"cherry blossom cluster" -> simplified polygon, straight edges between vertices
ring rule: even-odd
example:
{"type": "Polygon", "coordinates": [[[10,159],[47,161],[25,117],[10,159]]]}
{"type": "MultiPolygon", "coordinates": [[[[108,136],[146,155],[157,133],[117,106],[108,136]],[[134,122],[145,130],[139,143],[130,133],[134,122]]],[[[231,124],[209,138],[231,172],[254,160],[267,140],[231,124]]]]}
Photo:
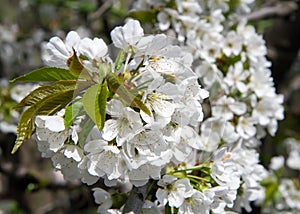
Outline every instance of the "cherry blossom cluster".
{"type": "MultiPolygon", "coordinates": [[[[238,139],[242,139],[249,147],[255,147],[259,144],[258,140],[265,136],[266,129],[270,135],[274,135],[277,129],[277,121],[283,119],[283,96],[276,93],[270,69],[269,68],[271,64],[267,61],[266,56],[267,50],[262,36],[257,34],[254,27],[247,25],[246,20],[238,22],[231,23],[225,15],[229,9],[228,2],[224,1],[208,1],[204,4],[205,1],[175,1],[176,3],[170,9],[164,0],[162,2],[157,16],[158,26],[162,31],[171,30],[175,32],[181,45],[189,50],[194,55],[194,69],[206,89],[210,91],[210,100],[212,108],[212,116],[207,121],[208,124],[203,124],[203,131],[207,130],[207,126],[217,126],[223,128],[223,132],[227,132],[225,141],[230,144],[238,139]],[[205,14],[201,8],[205,8],[205,14]],[[165,13],[169,15],[160,15],[165,13]],[[181,25],[185,27],[177,27],[181,25]],[[227,133],[230,132],[231,136],[227,133]]],[[[151,0],[146,7],[142,8],[141,2],[136,4],[134,8],[142,10],[152,9],[151,0]]],[[[244,8],[254,1],[240,1],[239,7],[244,8]]],[[[211,152],[218,147],[218,143],[210,148],[211,152]]],[[[219,129],[215,131],[222,133],[219,129]]]]}
{"type": "MultiPolygon", "coordinates": [[[[93,184],[100,178],[104,178],[106,186],[113,186],[119,183],[129,183],[135,186],[144,186],[150,179],[157,180],[156,199],[152,207],[161,211],[167,206],[178,209],[179,213],[197,213],[201,209],[205,213],[221,213],[230,208],[239,211],[242,207],[251,211],[249,202],[263,198],[263,189],[259,183],[268,173],[259,163],[258,154],[253,148],[256,144],[248,148],[244,145],[251,145],[252,139],[256,139],[256,128],[252,136],[247,136],[249,125],[247,117],[252,118],[251,112],[253,107],[255,92],[242,83],[228,84],[221,75],[212,85],[203,80],[209,75],[199,75],[203,65],[218,66],[216,60],[209,62],[201,58],[202,64],[197,66],[195,72],[191,70],[192,56],[178,46],[171,45],[169,40],[164,34],[145,36],[139,22],[131,20],[122,27],[116,27],[111,33],[114,46],[126,52],[126,59],[116,73],[124,78],[124,85],[128,88],[136,90],[149,110],[150,114],[126,105],[117,95],[108,101],[106,111],[108,120],[105,121],[104,128],[100,131],[95,125],[83,141],[79,137],[86,115],[79,116],[69,128],[64,125],[64,110],[53,116],[37,116],[35,122],[38,147],[44,157],[50,157],[55,168],[61,171],[67,180],[79,179],[88,184],[93,184]],[[202,101],[208,97],[208,92],[199,85],[198,78],[204,81],[204,86],[213,94],[212,88],[217,88],[217,93],[223,93],[221,97],[217,95],[211,99],[212,115],[203,121],[202,101]],[[236,85],[242,85],[246,90],[241,92],[236,85]],[[242,194],[237,193],[242,188],[242,194]]],[[[46,65],[68,68],[68,60],[75,52],[79,55],[83,65],[96,82],[99,67],[108,64],[115,68],[114,61],[109,55],[108,47],[102,39],[81,38],[74,30],[67,35],[65,42],[54,36],[47,45],[43,57],[46,65]]],[[[105,198],[100,204],[99,210],[108,209],[111,199],[104,190],[95,189],[95,194],[105,198]]],[[[228,66],[228,71],[244,73],[242,62],[238,61],[235,66],[228,66]]],[[[270,90],[276,95],[269,83],[270,90]]],[[[227,74],[219,70],[222,75],[227,74]]]]}
{"type": "MultiPolygon", "coordinates": [[[[266,169],[258,163],[258,153],[255,149],[261,144],[261,140],[268,133],[273,136],[277,129],[277,121],[283,119],[283,96],[276,93],[270,69],[270,63],[266,58],[267,50],[262,36],[257,34],[253,26],[247,25],[246,20],[237,20],[238,14],[250,12],[250,4],[254,1],[240,1],[240,5],[234,7],[225,1],[193,1],[176,1],[172,2],[160,1],[157,8],[157,1],[138,1],[134,6],[135,10],[156,12],[157,16],[157,26],[160,30],[176,37],[181,47],[193,54],[194,61],[193,67],[202,84],[210,93],[210,99],[211,115],[204,120],[199,126],[200,140],[205,143],[202,151],[218,153],[221,147],[227,147],[231,157],[237,173],[232,173],[228,169],[230,176],[219,172],[219,176],[213,176],[215,180],[220,182],[219,177],[223,179],[222,184],[227,187],[227,194],[233,191],[234,210],[239,210],[241,206],[250,212],[249,202],[264,199],[264,191],[260,183],[268,174],[266,169]],[[245,153],[243,158],[234,158],[232,152],[239,150],[237,157],[245,153]],[[239,187],[233,188],[232,180],[239,187]],[[235,190],[240,189],[240,194],[235,190]],[[252,161],[250,157],[255,157],[252,161]]],[[[212,160],[214,165],[223,169],[218,161],[212,160]]],[[[233,206],[227,202],[228,207],[233,206]]]]}
{"type": "MultiPolygon", "coordinates": [[[[166,205],[172,208],[178,209],[180,213],[197,213],[200,208],[209,214],[210,210],[216,213],[223,213],[226,207],[232,208],[240,185],[247,186],[248,194],[254,194],[258,187],[251,184],[260,180],[264,173],[263,169],[258,163],[258,157],[252,149],[244,150],[238,145],[234,148],[223,147],[215,152],[212,158],[204,157],[209,155],[214,150],[208,149],[214,141],[210,142],[210,133],[205,137],[198,134],[199,125],[203,119],[202,102],[210,94],[200,86],[196,73],[190,69],[193,57],[178,46],[171,45],[169,39],[164,34],[144,36],[143,31],[138,21],[130,20],[122,27],[116,27],[111,33],[114,46],[126,52],[124,62],[116,74],[124,79],[123,85],[141,95],[143,103],[148,107],[149,113],[133,108],[122,101],[122,95],[118,94],[108,100],[106,109],[107,119],[101,131],[95,125],[89,132],[84,140],[80,137],[87,115],[79,115],[71,127],[66,127],[64,121],[64,109],[53,116],[37,116],[35,120],[36,130],[35,134],[39,149],[44,157],[51,158],[55,168],[61,171],[67,180],[79,179],[88,184],[94,184],[99,178],[103,178],[106,186],[112,186],[127,182],[137,187],[145,185],[150,179],[158,180],[154,209],[163,210],[166,205]],[[248,183],[239,181],[244,175],[248,183]],[[251,168],[246,164],[251,160],[251,168]],[[242,161],[247,157],[247,162],[242,161]]],[[[97,84],[100,78],[96,76],[102,66],[108,64],[112,68],[116,67],[109,54],[108,48],[102,39],[80,38],[76,32],[72,31],[66,37],[65,42],[57,37],[53,37],[46,46],[45,53],[43,57],[46,65],[68,68],[68,60],[76,53],[79,57],[84,68],[97,84]]],[[[109,201],[101,202],[100,211],[108,208],[110,197],[103,197],[109,201]]],[[[103,190],[95,189],[95,195],[108,195],[103,190]]],[[[115,72],[110,70],[105,72],[115,72]]]]}
{"type": "MultiPolygon", "coordinates": [[[[71,125],[67,125],[65,120],[68,109],[64,108],[54,115],[37,115],[34,121],[37,146],[43,157],[51,158],[54,167],[62,172],[66,180],[80,179],[89,185],[95,184],[100,178],[107,187],[125,185],[127,193],[132,186],[141,187],[150,183],[149,191],[152,195],[145,202],[142,208],[144,212],[161,213],[171,210],[175,213],[234,213],[242,210],[251,211],[250,203],[255,201],[260,204],[265,198],[265,188],[260,183],[271,175],[259,162],[259,154],[256,149],[267,134],[274,135],[277,129],[277,121],[283,119],[283,96],[276,93],[266,56],[266,48],[263,38],[244,20],[237,19],[238,14],[248,13],[254,0],[228,1],[206,1],[198,0],[180,1],[151,0],[135,2],[134,9],[144,11],[154,11],[157,15],[157,29],[177,37],[174,40],[164,34],[146,36],[138,20],[129,19],[125,25],[114,28],[111,32],[112,45],[108,46],[101,38],[83,38],[75,31],[69,32],[64,40],[54,36],[44,47],[42,58],[47,66],[68,69],[74,73],[79,66],[81,73],[78,78],[79,84],[101,85],[108,84],[109,95],[105,103],[105,120],[101,129],[98,124],[94,124],[87,112],[79,111],[71,125]]],[[[122,207],[116,207],[113,198],[115,193],[97,187],[93,189],[95,201],[99,206],[98,213],[121,213],[122,207]]],[[[299,154],[293,143],[287,143],[292,150],[286,164],[295,169],[299,169],[299,154]]],[[[83,99],[88,90],[74,93],[72,104],[82,105],[83,99]]],[[[272,160],[271,169],[276,170],[282,161],[280,157],[272,160]]],[[[293,187],[291,180],[283,180],[279,188],[293,187]]],[[[282,195],[286,206],[292,207],[291,203],[295,202],[282,195]]],[[[293,197],[299,192],[285,192],[293,197]]]]}

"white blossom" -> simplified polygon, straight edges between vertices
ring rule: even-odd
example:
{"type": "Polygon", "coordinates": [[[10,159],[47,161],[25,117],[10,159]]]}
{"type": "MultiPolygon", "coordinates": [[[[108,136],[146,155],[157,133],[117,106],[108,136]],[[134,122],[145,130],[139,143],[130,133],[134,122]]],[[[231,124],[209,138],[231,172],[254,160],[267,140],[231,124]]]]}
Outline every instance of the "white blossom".
{"type": "Polygon", "coordinates": [[[179,208],[178,213],[181,214],[192,214],[196,213],[203,214],[209,214],[210,210],[210,206],[212,202],[212,198],[206,195],[206,194],[196,190],[193,190],[193,193],[191,197],[190,198],[186,198],[184,202],[179,208]]]}
{"type": "Polygon", "coordinates": [[[107,105],[107,113],[111,115],[112,119],[107,120],[104,125],[102,136],[105,140],[110,141],[116,138],[118,146],[122,145],[124,141],[130,139],[139,132],[142,128],[142,123],[139,114],[129,107],[124,107],[120,100],[112,99],[107,105]]]}
{"type": "Polygon", "coordinates": [[[282,156],[274,156],[273,158],[272,156],[271,162],[269,168],[273,170],[277,170],[284,166],[284,157],[282,156]]]}
{"type": "Polygon", "coordinates": [[[156,196],[159,202],[164,205],[168,203],[170,207],[175,207],[177,208],[181,206],[186,198],[190,197],[193,193],[193,189],[188,179],[186,178],[178,180],[174,177],[169,175],[164,175],[162,179],[158,181],[158,185],[164,188],[164,189],[159,188],[156,193],[156,196]]]}
{"type": "Polygon", "coordinates": [[[143,29],[140,25],[140,23],[136,20],[130,20],[122,27],[117,27],[112,30],[111,35],[112,40],[115,46],[119,48],[123,49],[126,51],[130,51],[130,49],[133,49],[132,51],[135,51],[134,48],[137,44],[144,34],[143,29]]]}
{"type": "Polygon", "coordinates": [[[81,40],[80,37],[77,32],[73,31],[70,31],[67,35],[64,43],[59,37],[52,37],[49,42],[49,43],[46,44],[44,53],[43,58],[45,64],[49,66],[59,67],[63,68],[67,68],[67,60],[72,56],[73,52],[73,47],[76,51],[77,50],[81,40]]]}
{"type": "Polygon", "coordinates": [[[213,116],[223,118],[229,120],[233,118],[234,114],[239,115],[241,115],[245,113],[247,109],[247,107],[245,103],[239,102],[235,100],[233,99],[235,98],[223,96],[215,102],[212,108],[212,112],[213,116]]]}
{"type": "Polygon", "coordinates": [[[93,188],[92,190],[94,191],[93,195],[96,203],[100,205],[99,206],[97,210],[98,213],[101,213],[107,211],[112,205],[112,201],[110,193],[100,188],[93,188]]]}
{"type": "Polygon", "coordinates": [[[107,175],[108,179],[110,180],[117,179],[121,176],[123,172],[122,171],[122,160],[120,154],[120,150],[115,146],[107,145],[109,144],[105,141],[100,139],[92,141],[91,141],[87,143],[84,147],[84,149],[87,153],[87,154],[84,158],[86,162],[88,171],[91,175],[96,176],[103,177],[101,176],[107,175]]]}

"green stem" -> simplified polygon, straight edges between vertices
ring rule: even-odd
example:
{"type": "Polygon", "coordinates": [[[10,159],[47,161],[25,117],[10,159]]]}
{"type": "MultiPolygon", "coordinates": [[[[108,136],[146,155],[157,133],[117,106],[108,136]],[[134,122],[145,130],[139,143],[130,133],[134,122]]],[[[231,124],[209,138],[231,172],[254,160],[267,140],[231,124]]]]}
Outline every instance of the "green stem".
{"type": "Polygon", "coordinates": [[[210,180],[200,177],[192,175],[187,175],[187,178],[195,179],[200,181],[209,182],[210,182],[210,180]]]}
{"type": "Polygon", "coordinates": [[[129,62],[131,55],[131,53],[128,53],[124,66],[123,73],[125,73],[127,69],[127,66],[129,62]]]}
{"type": "Polygon", "coordinates": [[[170,173],[183,172],[190,171],[199,170],[203,168],[210,168],[206,165],[201,165],[191,168],[184,169],[180,170],[175,170],[172,172],[170,173]]]}

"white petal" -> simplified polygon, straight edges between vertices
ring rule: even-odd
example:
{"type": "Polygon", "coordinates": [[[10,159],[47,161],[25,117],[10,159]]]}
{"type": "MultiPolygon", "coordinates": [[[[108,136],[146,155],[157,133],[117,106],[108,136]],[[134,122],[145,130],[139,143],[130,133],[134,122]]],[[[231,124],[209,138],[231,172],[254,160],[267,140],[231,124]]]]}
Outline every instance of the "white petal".
{"type": "Polygon", "coordinates": [[[77,144],[79,139],[78,134],[75,128],[73,126],[72,128],[71,137],[75,145],[77,144]]]}
{"type": "Polygon", "coordinates": [[[105,122],[104,127],[102,131],[102,135],[103,139],[108,140],[106,141],[110,141],[112,140],[118,135],[119,131],[120,124],[119,124],[117,120],[110,119],[105,122]]]}
{"type": "Polygon", "coordinates": [[[41,128],[45,128],[45,122],[43,118],[43,116],[36,116],[35,121],[35,123],[36,127],[41,128]]]}
{"type": "Polygon", "coordinates": [[[107,103],[106,112],[112,116],[115,117],[120,117],[122,114],[124,107],[121,101],[119,100],[113,99],[111,100],[107,103]]]}
{"type": "Polygon", "coordinates": [[[92,190],[94,191],[93,195],[95,199],[95,202],[100,205],[97,212],[99,213],[106,212],[112,205],[112,201],[110,193],[109,193],[104,190],[100,188],[93,188],[92,190]]]}
{"type": "Polygon", "coordinates": [[[106,44],[103,40],[104,39],[94,38],[93,41],[97,48],[97,55],[95,56],[100,57],[101,57],[105,55],[107,53],[108,49],[107,45],[106,44]]]}
{"type": "MultiPolygon", "coordinates": [[[[104,152],[100,154],[99,157],[98,167],[105,172],[109,180],[116,179],[117,179],[122,175],[121,172],[121,167],[119,159],[119,154],[117,154],[110,152],[104,152]]],[[[118,147],[110,146],[113,147],[119,151],[117,148],[118,147]]]]}
{"type": "Polygon", "coordinates": [[[168,199],[170,207],[175,207],[177,208],[181,206],[184,201],[184,197],[182,195],[178,194],[178,192],[173,191],[168,195],[168,199]]]}
{"type": "Polygon", "coordinates": [[[97,176],[101,177],[105,175],[105,172],[101,169],[98,167],[98,163],[100,162],[99,158],[101,158],[97,155],[96,157],[98,158],[94,158],[94,156],[87,156],[88,160],[89,160],[87,166],[88,171],[90,175],[97,176]]]}
{"type": "Polygon", "coordinates": [[[94,59],[98,57],[103,57],[107,52],[107,47],[103,40],[98,38],[95,38],[92,40],[88,38],[84,38],[81,42],[79,47],[80,53],[81,53],[91,59],[94,59]]]}
{"type": "Polygon", "coordinates": [[[48,141],[48,140],[51,135],[51,132],[50,134],[49,130],[42,128],[38,128],[37,126],[36,131],[36,136],[38,141],[48,141]]]}
{"type": "Polygon", "coordinates": [[[65,41],[66,46],[68,49],[68,51],[72,51],[72,47],[73,48],[76,50],[78,45],[80,42],[80,37],[77,32],[73,31],[70,31],[67,35],[65,41]]]}
{"type": "Polygon", "coordinates": [[[66,140],[68,135],[67,134],[66,132],[59,132],[61,133],[56,133],[51,135],[48,140],[50,145],[50,150],[55,151],[53,152],[57,152],[64,144],[65,140],[66,140]]]}
{"type": "Polygon", "coordinates": [[[97,48],[93,43],[93,41],[89,38],[83,38],[80,44],[79,49],[80,53],[87,57],[91,59],[94,59],[96,54],[96,48],[97,48]]]}
{"type": "Polygon", "coordinates": [[[144,34],[143,29],[140,24],[139,21],[135,20],[130,20],[124,25],[123,29],[124,33],[124,37],[125,41],[129,43],[131,45],[135,45],[141,38],[144,34]]]}
{"type": "Polygon", "coordinates": [[[55,132],[59,132],[65,130],[64,121],[64,119],[60,116],[38,116],[38,124],[40,119],[44,121],[44,127],[50,130],[51,131],[55,132]]]}
{"type": "Polygon", "coordinates": [[[245,113],[247,109],[247,107],[245,103],[238,102],[234,102],[234,103],[229,104],[229,107],[231,111],[238,115],[241,115],[245,113]]]}
{"type": "Polygon", "coordinates": [[[99,151],[104,150],[104,147],[107,146],[108,143],[106,141],[99,139],[95,140],[93,140],[88,142],[88,143],[85,144],[84,149],[86,152],[90,153],[101,152],[99,151]]]}
{"type": "Polygon", "coordinates": [[[175,108],[173,104],[167,101],[161,100],[156,100],[152,103],[152,107],[155,112],[159,115],[163,117],[171,117],[174,112],[175,108]]]}
{"type": "Polygon", "coordinates": [[[173,176],[169,175],[165,175],[164,174],[163,179],[159,180],[158,185],[161,186],[165,186],[172,183],[177,180],[177,178],[173,176]]]}
{"type": "Polygon", "coordinates": [[[242,82],[237,82],[236,84],[237,88],[241,93],[245,93],[247,90],[247,86],[242,82]]]}
{"type": "Polygon", "coordinates": [[[70,54],[71,53],[67,50],[65,45],[63,41],[58,37],[53,37],[49,40],[48,47],[53,47],[50,49],[53,49],[57,51],[63,55],[64,56],[69,56],[70,54]]]}
{"type": "Polygon", "coordinates": [[[156,197],[158,200],[162,205],[166,205],[168,201],[167,196],[168,196],[167,191],[160,189],[158,189],[156,193],[156,197]]]}
{"type": "Polygon", "coordinates": [[[122,27],[118,27],[114,28],[111,32],[111,38],[114,44],[117,48],[125,49],[127,48],[127,44],[124,38],[123,31],[122,27]]]}
{"type": "Polygon", "coordinates": [[[83,153],[82,149],[81,149],[78,147],[73,145],[69,145],[65,147],[64,154],[67,158],[71,158],[78,162],[82,160],[83,156],[84,156],[83,153]]]}
{"type": "Polygon", "coordinates": [[[170,23],[169,19],[169,15],[164,12],[160,12],[157,16],[157,18],[159,21],[159,26],[160,30],[164,31],[165,30],[169,29],[171,23],[170,23]]]}
{"type": "Polygon", "coordinates": [[[184,126],[182,132],[181,137],[185,139],[188,143],[188,145],[196,149],[200,149],[204,147],[202,146],[200,137],[196,132],[195,130],[188,126],[184,126]]]}

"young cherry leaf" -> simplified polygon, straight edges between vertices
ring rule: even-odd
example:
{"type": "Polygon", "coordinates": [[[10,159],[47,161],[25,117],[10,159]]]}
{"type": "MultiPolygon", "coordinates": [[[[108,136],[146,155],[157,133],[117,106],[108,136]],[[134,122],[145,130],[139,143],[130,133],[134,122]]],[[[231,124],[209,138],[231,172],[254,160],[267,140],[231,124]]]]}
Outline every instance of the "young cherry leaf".
{"type": "Polygon", "coordinates": [[[53,67],[44,67],[42,68],[36,69],[29,73],[11,80],[11,83],[20,82],[52,82],[62,80],[76,80],[77,78],[73,75],[71,74],[69,70],[61,68],[53,67]]]}
{"type": "Polygon", "coordinates": [[[83,108],[83,104],[81,100],[78,100],[73,103],[66,108],[64,118],[64,123],[66,127],[68,127],[72,125],[74,120],[75,120],[78,115],[82,112],[83,108]]]}
{"type": "Polygon", "coordinates": [[[139,109],[145,112],[146,114],[151,115],[150,111],[149,110],[145,104],[143,103],[139,97],[135,96],[127,89],[124,86],[118,78],[115,73],[108,73],[106,77],[107,79],[108,87],[111,92],[120,96],[120,99],[128,105],[139,109]]]}
{"type": "Polygon", "coordinates": [[[31,106],[39,102],[45,98],[50,96],[56,93],[58,93],[65,90],[70,88],[74,89],[76,88],[78,83],[76,81],[72,81],[64,80],[65,81],[60,81],[47,85],[42,85],[33,91],[20,101],[14,108],[21,108],[27,106],[31,106]]]}
{"type": "Polygon", "coordinates": [[[106,116],[106,103],[109,92],[107,87],[107,83],[105,82],[102,84],[97,84],[90,87],[84,94],[82,98],[83,105],[84,109],[88,115],[94,122],[98,128],[100,130],[104,129],[103,128],[106,116]]]}
{"type": "Polygon", "coordinates": [[[84,147],[85,143],[86,143],[86,139],[89,134],[94,126],[95,126],[95,124],[91,118],[89,117],[87,117],[82,121],[81,126],[81,133],[80,131],[78,138],[79,136],[79,145],[83,147],[84,147]]]}
{"type": "Polygon", "coordinates": [[[124,59],[125,55],[124,54],[124,50],[120,50],[120,52],[119,52],[115,62],[115,71],[118,71],[122,66],[124,59]]]}
{"type": "Polygon", "coordinates": [[[20,102],[23,102],[24,106],[30,106],[22,113],[17,129],[17,138],[14,146],[12,152],[12,154],[16,152],[21,145],[29,138],[30,138],[35,128],[34,121],[36,115],[52,115],[54,114],[66,106],[73,98],[74,91],[76,87],[76,81],[69,82],[64,81],[60,81],[49,85],[45,85],[40,87],[38,91],[36,90],[32,92],[20,102]],[[60,89],[51,93],[48,93],[50,88],[58,88],[60,89]],[[45,94],[41,93],[45,90],[45,94]]]}

